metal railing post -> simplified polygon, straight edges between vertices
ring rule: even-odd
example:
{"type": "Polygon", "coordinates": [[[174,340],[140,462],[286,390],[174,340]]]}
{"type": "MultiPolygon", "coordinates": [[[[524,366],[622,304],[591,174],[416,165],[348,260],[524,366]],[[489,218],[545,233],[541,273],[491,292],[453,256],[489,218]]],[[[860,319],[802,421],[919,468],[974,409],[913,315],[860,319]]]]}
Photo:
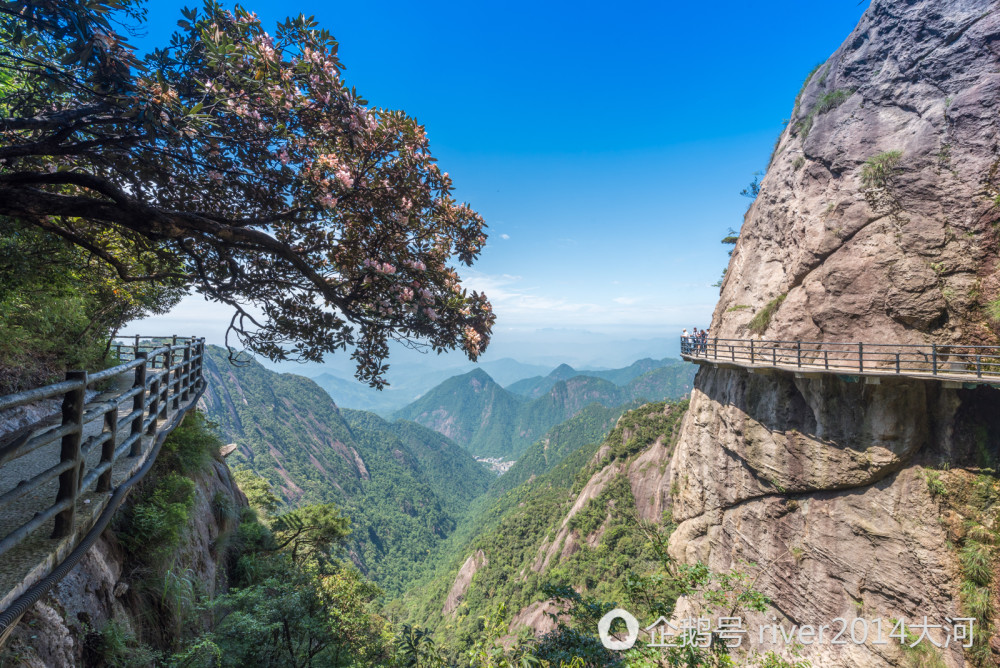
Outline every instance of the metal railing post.
{"type": "Polygon", "coordinates": [[[900,353],[897,351],[895,354],[895,366],[896,374],[899,375],[901,371],[900,362],[900,353]]]}
{"type": "Polygon", "coordinates": [[[137,333],[135,336],[134,351],[135,358],[138,358],[139,350],[140,337],[137,333]]]}
{"type": "Polygon", "coordinates": [[[753,364],[754,362],[754,342],[752,338],[750,341],[750,363],[753,364]]]}
{"type": "Polygon", "coordinates": [[[777,357],[776,353],[777,349],[777,345],[775,345],[772,349],[772,366],[776,366],[777,362],[777,357]]]}
{"type": "Polygon", "coordinates": [[[977,353],[976,358],[976,365],[977,377],[982,377],[981,359],[981,355],[977,353]]]}
{"type": "Polygon", "coordinates": [[[98,478],[96,492],[107,492],[111,490],[112,474],[114,455],[117,444],[118,407],[116,404],[111,410],[104,414],[104,429],[110,433],[110,437],[103,443],[100,462],[102,464],[109,463],[111,464],[105,472],[98,478]]]}
{"type": "Polygon", "coordinates": [[[62,462],[73,461],[74,465],[59,475],[59,486],[56,499],[57,504],[67,500],[71,501],[70,506],[55,516],[54,529],[52,538],[64,538],[72,532],[75,522],[76,502],[78,494],[80,478],[82,427],[87,377],[87,371],[71,371],[66,373],[66,380],[80,383],[65,394],[62,406],[62,422],[64,426],[72,424],[77,427],[71,432],[62,437],[60,458],[62,462]]]}
{"type": "Polygon", "coordinates": [[[859,361],[858,359],[859,367],[859,372],[863,373],[864,369],[863,364],[863,343],[859,342],[858,344],[859,356],[859,361]]]}
{"type": "Polygon", "coordinates": [[[932,343],[932,374],[937,376],[937,347],[936,343],[932,343]]]}
{"type": "Polygon", "coordinates": [[[797,347],[797,366],[800,367],[802,366],[801,345],[801,341],[796,341],[797,347]]]}
{"type": "Polygon", "coordinates": [[[160,376],[157,376],[151,381],[149,389],[150,402],[149,413],[150,423],[146,431],[147,435],[154,435],[156,431],[156,423],[159,418],[160,408],[159,410],[160,390],[160,376]]]}
{"type": "Polygon", "coordinates": [[[824,367],[825,369],[829,369],[828,351],[824,349],[824,367]]]}
{"type": "MultiPolygon", "coordinates": [[[[191,384],[191,351],[192,341],[183,350],[183,363],[180,370],[182,374],[182,383],[180,399],[184,401],[188,401],[191,384]]],[[[178,406],[175,402],[175,408],[178,406]]]]}
{"type": "MultiPolygon", "coordinates": [[[[172,410],[179,410],[181,392],[181,388],[183,368],[183,364],[180,364],[176,370],[172,372],[174,380],[172,386],[172,410]]],[[[171,348],[170,357],[170,366],[174,366],[174,352],[171,348]]],[[[173,335],[173,345],[176,345],[177,335],[173,335]]]]}
{"type": "MultiPolygon", "coordinates": [[[[146,387],[146,383],[147,365],[148,361],[146,353],[138,353],[137,359],[141,359],[142,363],[136,367],[133,388],[141,388],[133,399],[133,411],[138,411],[137,417],[133,419],[131,427],[131,435],[136,436],[142,434],[146,387]]],[[[139,455],[142,449],[141,436],[134,440],[131,446],[129,456],[134,457],[139,455]]]]}

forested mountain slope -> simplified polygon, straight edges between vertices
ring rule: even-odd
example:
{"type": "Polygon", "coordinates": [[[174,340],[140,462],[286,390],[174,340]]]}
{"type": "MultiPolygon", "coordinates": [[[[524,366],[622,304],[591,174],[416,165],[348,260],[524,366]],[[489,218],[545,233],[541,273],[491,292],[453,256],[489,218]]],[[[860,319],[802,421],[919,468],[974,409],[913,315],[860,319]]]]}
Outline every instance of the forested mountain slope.
{"type": "Polygon", "coordinates": [[[218,424],[224,439],[237,445],[237,450],[228,459],[232,467],[246,466],[269,481],[286,503],[344,502],[360,493],[361,482],[369,477],[365,462],[355,444],[349,429],[331,398],[306,377],[269,371],[253,360],[231,365],[225,349],[210,345],[206,350],[205,369],[208,385],[200,405],[209,418],[218,424]]]}
{"type": "MultiPolygon", "coordinates": [[[[399,605],[412,622],[433,628],[444,640],[458,640],[474,633],[480,618],[503,601],[510,616],[511,633],[526,625],[541,633],[554,627],[545,613],[556,609],[543,590],[544,585],[569,585],[583,593],[610,599],[623,596],[627,576],[643,574],[654,567],[655,556],[639,524],[648,521],[652,527],[668,517],[671,500],[664,482],[669,473],[669,460],[687,401],[676,404],[653,403],[625,412],[605,439],[577,448],[548,471],[504,493],[467,520],[473,527],[462,545],[453,545],[450,553],[440,556],[441,564],[432,578],[407,593],[399,605]]],[[[603,416],[591,414],[599,422],[603,416]]]]}
{"type": "Polygon", "coordinates": [[[412,423],[389,423],[373,414],[360,411],[340,411],[326,393],[308,378],[272,372],[252,361],[234,367],[223,348],[208,347],[206,361],[209,385],[201,404],[209,418],[218,423],[224,439],[238,445],[228,462],[235,468],[246,467],[270,481],[285,503],[291,506],[314,502],[337,502],[352,520],[353,532],[348,542],[349,554],[362,570],[390,593],[399,592],[437,543],[452,532],[471,500],[484,493],[495,477],[467,453],[441,434],[412,423]]]}
{"type": "Polygon", "coordinates": [[[528,448],[507,473],[495,480],[490,489],[490,495],[499,495],[553,469],[577,449],[601,442],[624,411],[635,406],[606,407],[596,403],[592,403],[568,420],[549,429],[541,438],[528,448]]]}
{"type": "Polygon", "coordinates": [[[448,379],[417,400],[396,413],[395,417],[414,421],[445,435],[466,448],[475,455],[490,456],[509,456],[514,453],[511,444],[512,432],[526,399],[506,391],[483,370],[477,369],[468,373],[448,379]]]}

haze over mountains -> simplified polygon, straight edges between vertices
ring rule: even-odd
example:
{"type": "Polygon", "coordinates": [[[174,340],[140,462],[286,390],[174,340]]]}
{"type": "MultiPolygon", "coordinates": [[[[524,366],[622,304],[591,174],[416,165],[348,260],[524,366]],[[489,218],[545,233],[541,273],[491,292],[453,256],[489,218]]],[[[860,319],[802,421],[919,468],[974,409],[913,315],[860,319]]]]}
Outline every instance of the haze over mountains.
{"type": "MultiPolygon", "coordinates": [[[[444,367],[421,364],[404,364],[393,367],[392,381],[389,387],[381,391],[369,387],[353,378],[350,374],[327,370],[309,377],[332,396],[339,407],[372,411],[386,417],[391,415],[423,397],[437,386],[452,378],[468,374],[476,370],[484,371],[495,383],[515,394],[534,399],[548,392],[557,382],[581,375],[604,379],[618,385],[623,385],[649,371],[666,366],[669,359],[655,360],[647,357],[622,368],[586,367],[577,369],[565,363],[554,365],[527,363],[510,358],[453,367],[444,367]]],[[[690,381],[681,385],[692,386],[690,381]]]]}
{"type": "Polygon", "coordinates": [[[381,392],[355,380],[353,362],[346,356],[332,356],[323,363],[272,363],[260,360],[265,367],[278,372],[307,376],[328,391],[340,407],[374,411],[384,416],[389,415],[418,398],[446,379],[481,368],[503,387],[527,378],[547,375],[562,364],[571,365],[577,372],[591,374],[629,366],[637,359],[675,357],[680,354],[678,340],[675,336],[644,339],[631,339],[588,331],[567,329],[544,329],[525,334],[507,332],[493,340],[487,353],[474,365],[457,353],[433,355],[393,345],[388,374],[389,387],[381,392]]]}

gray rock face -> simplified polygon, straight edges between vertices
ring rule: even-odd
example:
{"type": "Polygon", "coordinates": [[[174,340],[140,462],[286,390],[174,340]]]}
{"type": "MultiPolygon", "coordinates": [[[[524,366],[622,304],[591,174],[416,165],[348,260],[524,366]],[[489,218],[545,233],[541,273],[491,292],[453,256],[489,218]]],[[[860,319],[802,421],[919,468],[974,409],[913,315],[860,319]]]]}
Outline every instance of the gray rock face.
{"type": "Polygon", "coordinates": [[[998,296],[996,231],[991,226],[1000,219],[1000,209],[993,200],[1000,190],[1000,153],[997,146],[1000,93],[1000,19],[996,3],[985,0],[927,0],[912,2],[875,0],[847,41],[808,80],[762,183],[760,195],[749,210],[713,317],[713,336],[747,336],[746,326],[757,309],[781,294],[789,295],[773,318],[766,336],[810,340],[881,340],[911,343],[996,341],[996,331],[976,307],[998,296]],[[898,167],[886,183],[865,186],[864,163],[877,155],[898,150],[898,167]],[[873,209],[869,194],[882,199],[873,209]]]}
{"type": "MultiPolygon", "coordinates": [[[[714,337],[747,339],[753,314],[779,296],[786,295],[763,336],[767,339],[923,344],[933,342],[996,345],[998,328],[985,314],[984,305],[1000,296],[997,267],[1000,177],[1000,4],[985,0],[874,0],[852,35],[808,80],[741,231],[710,327],[714,337]],[[886,178],[865,178],[876,163],[888,168],[886,178]]],[[[978,450],[997,457],[1000,430],[990,427],[1000,405],[1000,390],[948,389],[933,381],[885,380],[879,385],[846,382],[835,376],[810,379],[704,367],[699,373],[669,474],[673,517],[681,523],[669,543],[672,555],[690,563],[701,559],[720,572],[750,560],[759,565],[757,587],[773,599],[772,610],[749,623],[750,628],[776,619],[797,624],[829,624],[834,617],[933,619],[961,616],[959,567],[942,502],[932,494],[920,465],[972,466],[978,450]]],[[[818,666],[899,666],[908,660],[898,645],[805,646],[803,656],[818,666]]],[[[967,657],[955,645],[939,653],[948,666],[964,666],[967,657]]]]}

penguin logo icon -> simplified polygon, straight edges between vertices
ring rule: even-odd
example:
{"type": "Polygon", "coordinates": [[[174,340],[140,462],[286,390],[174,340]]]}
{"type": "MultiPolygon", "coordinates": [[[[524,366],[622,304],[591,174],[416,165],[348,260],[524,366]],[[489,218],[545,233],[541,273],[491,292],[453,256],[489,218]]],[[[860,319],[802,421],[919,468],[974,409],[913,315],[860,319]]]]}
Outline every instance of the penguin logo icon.
{"type": "Polygon", "coordinates": [[[623,609],[617,608],[604,615],[598,623],[598,630],[601,641],[604,647],[611,650],[627,650],[633,647],[638,636],[639,630],[639,622],[633,615],[623,609]],[[611,623],[616,619],[621,619],[625,621],[628,634],[624,640],[619,640],[610,634],[611,623]]]}

